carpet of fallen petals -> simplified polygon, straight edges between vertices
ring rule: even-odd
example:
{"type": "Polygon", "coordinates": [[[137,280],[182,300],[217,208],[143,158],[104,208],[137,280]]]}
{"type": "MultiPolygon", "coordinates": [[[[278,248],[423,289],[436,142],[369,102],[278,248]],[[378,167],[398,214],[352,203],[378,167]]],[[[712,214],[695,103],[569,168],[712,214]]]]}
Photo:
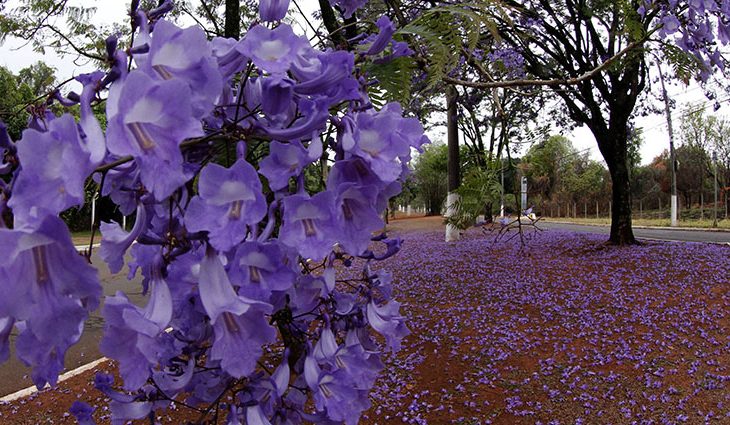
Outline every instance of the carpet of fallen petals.
{"type": "Polygon", "coordinates": [[[457,243],[445,243],[443,231],[403,230],[403,250],[383,266],[393,271],[395,285],[412,333],[404,342],[404,347],[390,362],[372,397],[373,407],[367,414],[367,423],[494,424],[675,424],[730,423],[730,247],[696,243],[649,242],[640,246],[618,247],[605,245],[606,236],[548,231],[537,233],[523,247],[518,238],[496,242],[494,236],[473,228],[457,243]]]}
{"type": "MultiPolygon", "coordinates": [[[[640,246],[616,247],[605,244],[606,236],[548,231],[537,233],[523,246],[518,239],[495,241],[495,234],[472,228],[459,243],[446,243],[439,217],[393,221],[392,228],[405,239],[401,253],[379,265],[393,272],[395,293],[412,332],[396,355],[389,355],[384,372],[371,397],[373,406],[360,421],[366,424],[675,424],[730,423],[730,247],[695,243],[648,242],[640,246]]],[[[108,423],[104,400],[91,386],[91,372],[61,384],[59,389],[0,406],[0,424],[75,423],[66,413],[73,399],[80,398],[100,407],[101,423],[108,423]]],[[[189,413],[167,411],[158,416],[159,423],[181,423],[195,418],[189,413]]]]}

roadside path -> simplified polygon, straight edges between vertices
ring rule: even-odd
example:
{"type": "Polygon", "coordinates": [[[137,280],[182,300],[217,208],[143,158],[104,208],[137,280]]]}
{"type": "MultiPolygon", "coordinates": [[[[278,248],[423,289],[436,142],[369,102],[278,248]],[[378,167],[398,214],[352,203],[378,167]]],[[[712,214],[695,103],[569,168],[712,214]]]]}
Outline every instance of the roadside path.
{"type": "MultiPolygon", "coordinates": [[[[730,231],[711,229],[685,228],[645,227],[634,226],[634,235],[638,238],[642,239],[672,241],[699,242],[730,244],[730,231]]],[[[610,234],[610,227],[606,225],[593,225],[577,224],[565,222],[543,221],[539,221],[539,227],[543,229],[555,229],[586,233],[610,234]]]]}

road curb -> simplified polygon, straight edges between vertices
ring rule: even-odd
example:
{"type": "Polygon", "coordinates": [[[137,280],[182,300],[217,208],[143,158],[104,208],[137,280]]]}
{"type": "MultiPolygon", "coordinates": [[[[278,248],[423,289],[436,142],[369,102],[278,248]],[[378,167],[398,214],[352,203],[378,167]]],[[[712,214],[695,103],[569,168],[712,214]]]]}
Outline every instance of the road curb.
{"type": "MultiPolygon", "coordinates": [[[[103,357],[89,363],[82,365],[59,376],[58,381],[60,383],[89,370],[93,369],[101,364],[110,360],[110,359],[103,357]]],[[[9,403],[14,401],[31,395],[38,392],[52,388],[48,385],[41,390],[38,390],[36,386],[31,386],[20,390],[0,398],[0,403],[9,403]]]]}
{"type": "MultiPolygon", "coordinates": [[[[684,231],[698,231],[707,232],[730,233],[730,229],[711,228],[693,227],[677,227],[655,226],[641,226],[633,225],[632,228],[638,229],[661,230],[684,231]]],[[[545,223],[568,224],[584,226],[601,227],[610,227],[610,224],[603,224],[585,223],[569,221],[558,221],[546,219],[542,221],[545,223]]]]}

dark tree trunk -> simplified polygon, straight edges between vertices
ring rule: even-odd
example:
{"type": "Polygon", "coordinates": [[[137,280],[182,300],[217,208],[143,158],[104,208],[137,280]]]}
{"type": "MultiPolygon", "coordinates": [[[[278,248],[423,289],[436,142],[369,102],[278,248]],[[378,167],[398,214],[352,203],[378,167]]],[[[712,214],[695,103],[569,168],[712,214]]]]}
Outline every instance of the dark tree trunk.
{"type": "Polygon", "coordinates": [[[446,93],[447,99],[447,133],[448,155],[447,171],[448,175],[448,182],[447,189],[449,193],[456,191],[460,183],[460,165],[459,156],[458,133],[458,121],[457,98],[458,94],[456,90],[453,86],[449,86],[446,93]]]}
{"type": "Polygon", "coordinates": [[[595,134],[601,151],[607,164],[612,181],[612,197],[611,226],[609,242],[618,245],[632,244],[636,243],[632,227],[632,216],[631,195],[629,173],[629,167],[626,147],[628,142],[626,132],[609,131],[599,136],[595,134]]]}
{"type": "Polygon", "coordinates": [[[240,4],[239,0],[226,0],[225,5],[225,16],[224,37],[238,39],[240,38],[240,4]]]}

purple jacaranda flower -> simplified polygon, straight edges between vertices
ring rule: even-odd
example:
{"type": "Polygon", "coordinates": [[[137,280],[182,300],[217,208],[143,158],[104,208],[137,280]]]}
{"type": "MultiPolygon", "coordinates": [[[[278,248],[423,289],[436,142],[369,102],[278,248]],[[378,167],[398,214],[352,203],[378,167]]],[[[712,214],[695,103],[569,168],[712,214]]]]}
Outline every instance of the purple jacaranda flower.
{"type": "Polygon", "coordinates": [[[289,259],[283,247],[276,242],[261,243],[257,242],[243,242],[237,249],[230,268],[230,279],[240,285],[242,295],[252,298],[267,301],[272,291],[285,291],[293,285],[296,274],[287,263],[289,259]]]}
{"type": "Polygon", "coordinates": [[[290,0],[259,0],[259,16],[262,21],[272,22],[282,20],[286,16],[289,6],[290,0]]]}
{"type": "Polygon", "coordinates": [[[304,95],[326,95],[335,90],[337,86],[343,85],[344,81],[349,78],[357,85],[356,81],[352,77],[354,66],[354,55],[349,52],[339,51],[320,53],[313,60],[312,66],[316,67],[316,74],[310,78],[306,78],[301,75],[299,76],[300,82],[294,89],[296,93],[304,95]]]}
{"type": "Polygon", "coordinates": [[[335,104],[347,100],[353,100],[358,101],[362,100],[359,82],[353,77],[354,61],[354,55],[350,52],[338,51],[318,52],[311,50],[304,52],[297,57],[291,68],[291,73],[299,82],[295,88],[296,93],[325,100],[328,104],[335,104]]]}
{"type": "Polygon", "coordinates": [[[386,304],[378,306],[373,300],[367,305],[367,317],[370,325],[378,332],[386,338],[387,344],[391,350],[396,351],[400,349],[400,343],[401,339],[410,333],[405,324],[405,318],[399,314],[400,303],[396,301],[391,301],[386,304]]]}
{"type": "Polygon", "coordinates": [[[150,299],[143,309],[131,303],[124,293],[118,291],[115,296],[107,297],[103,310],[105,321],[105,331],[100,346],[101,352],[119,362],[119,370],[124,382],[124,389],[135,390],[141,387],[151,375],[153,366],[166,360],[174,354],[171,343],[172,337],[164,332],[172,317],[172,301],[167,282],[159,275],[152,278],[150,299]]]}
{"type": "Polygon", "coordinates": [[[297,250],[302,257],[317,260],[324,258],[332,249],[337,239],[334,223],[334,218],[333,214],[335,197],[331,191],[323,191],[311,197],[303,194],[289,196],[283,200],[284,216],[279,238],[281,243],[297,250]]]}
{"type": "MultiPolygon", "coordinates": [[[[143,186],[140,180],[140,172],[138,164],[132,161],[121,165],[108,171],[104,180],[104,185],[101,192],[102,196],[109,196],[118,207],[121,213],[126,216],[132,214],[138,206],[139,197],[142,193],[143,186]]],[[[100,176],[98,173],[94,175],[94,179],[100,183],[100,176]]]]}
{"type": "Polygon", "coordinates": [[[231,38],[216,37],[211,40],[210,44],[213,56],[216,58],[219,71],[224,81],[228,81],[236,74],[244,69],[249,59],[244,55],[237,48],[239,41],[231,38]]]}
{"type": "Polygon", "coordinates": [[[89,152],[89,159],[93,166],[100,164],[106,154],[105,137],[100,125],[93,112],[91,107],[91,103],[98,91],[105,73],[98,71],[92,73],[80,75],[75,79],[83,84],[83,88],[79,103],[80,107],[80,115],[79,126],[84,133],[82,138],[87,152],[89,152]]]}
{"type": "Polygon", "coordinates": [[[414,118],[402,118],[402,108],[396,103],[389,103],[381,110],[377,112],[364,112],[356,114],[353,123],[343,119],[343,132],[340,143],[345,151],[365,159],[369,164],[375,174],[382,180],[389,183],[395,181],[402,173],[402,161],[410,158],[410,147],[419,148],[424,143],[422,125],[414,118]]]}
{"type": "MultiPolygon", "coordinates": [[[[0,317],[0,365],[9,359],[9,337],[14,325],[14,319],[10,317],[0,317]]],[[[4,271],[0,268],[0,279],[7,279],[7,276],[3,276],[4,271]]],[[[0,316],[2,313],[0,311],[0,316]]]]}
{"type": "Polygon", "coordinates": [[[235,162],[229,169],[214,163],[209,164],[202,169],[198,183],[199,195],[191,199],[185,215],[186,228],[191,232],[208,231],[210,243],[217,249],[224,251],[228,251],[246,237],[248,230],[248,226],[257,224],[266,214],[266,203],[261,191],[262,187],[256,171],[249,163],[242,159],[235,162]]]}
{"type": "Polygon", "coordinates": [[[359,396],[366,394],[367,390],[361,390],[358,385],[346,371],[339,369],[332,371],[321,368],[314,356],[310,355],[305,358],[304,373],[307,385],[312,390],[315,406],[318,411],[325,411],[328,418],[334,421],[341,421],[349,425],[354,425],[358,423],[360,414],[370,406],[368,398],[359,396]]]}
{"type": "Polygon", "coordinates": [[[69,409],[69,412],[76,418],[78,425],[95,425],[96,423],[93,418],[93,413],[96,409],[92,407],[86,403],[77,400],[73,403],[69,409]]]}
{"type": "Polygon", "coordinates": [[[100,256],[108,265],[111,272],[116,273],[120,271],[124,263],[124,256],[127,250],[132,244],[142,233],[147,228],[147,214],[145,206],[140,204],[137,209],[134,227],[130,232],[126,232],[116,223],[111,223],[101,222],[100,229],[102,233],[102,239],[100,249],[100,256]]]}
{"type": "Polygon", "coordinates": [[[376,22],[379,32],[377,36],[372,40],[366,41],[370,44],[364,55],[376,55],[383,51],[391,41],[396,29],[394,24],[390,20],[387,15],[382,15],[376,22]]]}
{"type": "Polygon", "coordinates": [[[182,361],[178,359],[174,359],[165,367],[160,370],[153,371],[153,378],[155,385],[163,391],[167,395],[171,397],[183,391],[190,382],[195,371],[195,358],[191,357],[187,362],[182,361]]]}
{"type": "Polygon", "coordinates": [[[40,132],[44,132],[48,131],[50,123],[57,118],[56,116],[46,104],[44,104],[34,107],[32,106],[27,109],[30,114],[27,126],[28,129],[32,129],[40,132]]]}
{"type": "Polygon", "coordinates": [[[0,154],[2,154],[0,158],[0,174],[7,174],[12,170],[13,164],[6,162],[6,155],[15,155],[17,150],[15,145],[8,134],[7,127],[4,122],[0,119],[0,154]]]}
{"type": "Polygon", "coordinates": [[[63,366],[65,351],[79,339],[85,318],[98,306],[101,289],[95,270],[75,252],[67,227],[58,217],[48,216],[38,224],[36,229],[0,229],[0,267],[5,271],[0,274],[0,316],[14,318],[20,333],[16,341],[16,350],[19,358],[33,368],[31,375],[36,385],[41,388],[48,383],[54,385],[63,366]]]}
{"type": "Polygon", "coordinates": [[[135,60],[140,64],[140,69],[150,76],[157,79],[182,81],[190,87],[191,97],[185,102],[192,105],[193,116],[200,118],[206,116],[213,107],[213,103],[221,93],[222,87],[222,78],[203,30],[198,25],[183,29],[164,19],[155,23],[149,44],[149,53],[145,55],[136,55],[135,60]]]}
{"type": "Polygon", "coordinates": [[[120,425],[125,424],[130,420],[141,419],[147,417],[152,410],[153,406],[152,402],[145,400],[145,394],[141,391],[136,394],[131,394],[124,392],[120,392],[112,388],[114,381],[114,376],[97,371],[94,380],[94,386],[111,400],[109,406],[112,413],[111,418],[112,425],[120,425]]]}
{"type": "Polygon", "coordinates": [[[290,67],[301,49],[309,48],[309,43],[305,38],[297,36],[288,24],[282,24],[271,30],[262,25],[257,25],[250,29],[244,38],[237,47],[241,53],[252,60],[256,66],[269,73],[283,73],[289,70],[290,67]]]}
{"type": "Polygon", "coordinates": [[[303,115],[293,123],[290,127],[282,128],[275,128],[258,123],[265,135],[273,139],[287,141],[298,139],[314,138],[315,134],[323,130],[329,116],[329,101],[326,99],[320,99],[316,101],[311,101],[303,99],[299,101],[299,112],[303,115]]]}
{"type": "Polygon", "coordinates": [[[84,186],[86,178],[94,168],[90,155],[82,142],[76,122],[70,114],[66,114],[50,122],[48,131],[42,132],[28,128],[23,133],[23,137],[17,145],[18,155],[23,171],[18,177],[14,186],[13,195],[8,202],[8,206],[13,209],[17,226],[35,223],[49,215],[55,215],[75,205],[84,204],[84,186]]]}
{"type": "Polygon", "coordinates": [[[661,30],[662,36],[665,36],[673,34],[678,31],[681,24],[678,19],[674,16],[670,15],[666,15],[661,19],[662,26],[661,30]]]}
{"type": "Polygon", "coordinates": [[[341,8],[344,17],[349,18],[360,8],[364,6],[367,2],[367,0],[330,0],[330,4],[337,7],[341,8]]]}
{"type": "Polygon", "coordinates": [[[203,135],[200,121],[193,116],[190,103],[184,100],[191,96],[188,85],[176,79],[161,81],[156,81],[144,73],[134,70],[127,76],[118,92],[110,92],[107,102],[108,127],[107,132],[107,147],[111,153],[120,156],[131,155],[139,163],[142,183],[160,201],[168,196],[189,178],[182,168],[182,155],[180,151],[180,143],[186,139],[203,135]]]}
{"type": "Polygon", "coordinates": [[[335,216],[340,234],[338,242],[345,251],[353,255],[359,255],[368,248],[373,232],[383,228],[384,224],[378,213],[374,208],[378,193],[377,187],[369,186],[361,186],[351,183],[346,183],[337,187],[337,196],[335,202],[335,216]]]}
{"type": "Polygon", "coordinates": [[[261,83],[261,105],[262,109],[267,116],[272,117],[288,111],[294,106],[293,102],[294,82],[290,79],[278,74],[272,76],[259,79],[261,83]]]}
{"type": "Polygon", "coordinates": [[[315,158],[311,158],[308,151],[304,148],[300,142],[295,140],[288,143],[284,143],[272,141],[269,146],[269,155],[260,162],[260,173],[267,178],[271,189],[276,191],[288,188],[290,178],[299,175],[305,166],[312,162],[315,158]]]}
{"type": "Polygon", "coordinates": [[[276,335],[274,328],[269,324],[264,315],[271,312],[271,305],[242,297],[236,293],[219,258],[213,249],[209,249],[201,263],[199,275],[199,291],[202,304],[214,327],[214,341],[210,353],[210,359],[220,361],[221,367],[225,372],[235,377],[241,377],[253,372],[258,359],[263,353],[262,345],[273,341],[276,335]]]}

